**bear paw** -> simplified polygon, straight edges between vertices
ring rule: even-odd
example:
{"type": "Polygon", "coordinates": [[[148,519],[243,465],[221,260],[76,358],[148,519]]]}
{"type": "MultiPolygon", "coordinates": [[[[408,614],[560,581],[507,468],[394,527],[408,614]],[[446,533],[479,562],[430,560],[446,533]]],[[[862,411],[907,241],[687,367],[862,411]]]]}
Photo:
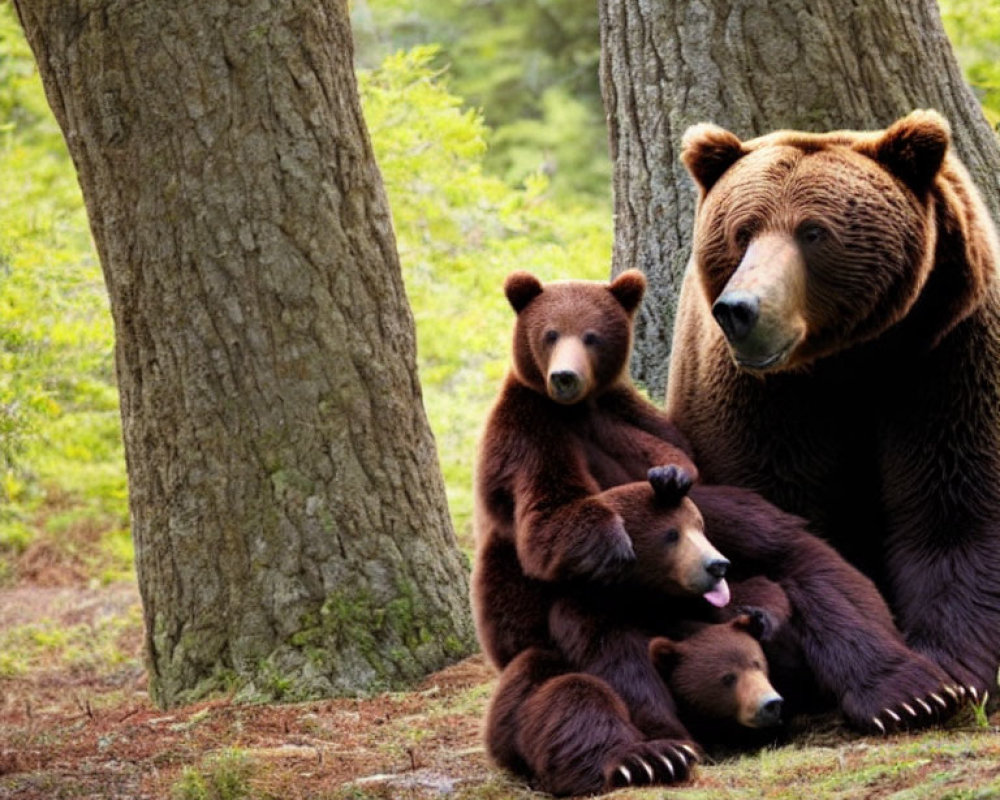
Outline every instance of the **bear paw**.
{"type": "Polygon", "coordinates": [[[738,617],[745,616],[749,618],[747,622],[747,632],[760,642],[769,642],[774,638],[781,626],[781,622],[775,614],[762,607],[749,605],[741,605],[735,611],[738,617]]]}
{"type": "Polygon", "coordinates": [[[952,683],[944,672],[931,662],[919,656],[912,655],[909,659],[894,666],[863,687],[846,692],[841,701],[841,710],[850,723],[862,730],[884,734],[895,731],[916,729],[939,723],[951,716],[966,702],[968,695],[965,689],[952,683]]]}
{"type": "Polygon", "coordinates": [[[626,576],[628,570],[636,560],[636,556],[631,539],[627,533],[621,518],[616,515],[612,524],[605,530],[601,531],[596,543],[592,541],[586,542],[568,552],[564,560],[566,574],[605,583],[617,582],[626,576]]]}
{"type": "Polygon", "coordinates": [[[633,743],[617,752],[606,762],[604,770],[606,789],[612,789],[628,786],[678,783],[688,779],[694,766],[700,759],[696,746],[692,742],[684,740],[660,739],[633,743]]]}

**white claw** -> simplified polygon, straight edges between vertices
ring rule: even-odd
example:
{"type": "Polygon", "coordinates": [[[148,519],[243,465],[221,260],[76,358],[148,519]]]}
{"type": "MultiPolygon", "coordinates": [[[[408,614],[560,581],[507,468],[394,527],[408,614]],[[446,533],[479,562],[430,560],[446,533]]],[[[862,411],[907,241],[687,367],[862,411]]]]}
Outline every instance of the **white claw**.
{"type": "Polygon", "coordinates": [[[670,747],[680,760],[682,764],[686,767],[688,766],[687,758],[684,752],[683,752],[676,747],[672,746],[670,747]]]}
{"type": "Polygon", "coordinates": [[[631,773],[625,765],[620,765],[617,770],[617,771],[621,773],[627,785],[631,785],[632,781],[631,773]]]}
{"type": "Polygon", "coordinates": [[[933,710],[930,705],[926,703],[923,699],[915,697],[914,700],[925,710],[926,714],[931,715],[933,714],[933,710]]]}
{"type": "Polygon", "coordinates": [[[987,704],[989,699],[989,692],[986,690],[984,690],[982,698],[982,704],[984,708],[987,704]]]}
{"type": "Polygon", "coordinates": [[[872,723],[878,728],[882,735],[886,735],[886,730],[884,725],[881,720],[876,717],[872,717],[872,723]]]}
{"type": "Polygon", "coordinates": [[[929,695],[941,708],[941,709],[946,710],[948,706],[945,700],[941,696],[934,692],[929,695]]]}
{"type": "Polygon", "coordinates": [[[660,759],[664,764],[670,773],[671,779],[672,781],[676,776],[675,769],[672,763],[669,758],[662,754],[658,754],[660,759]]]}
{"type": "Polygon", "coordinates": [[[961,700],[958,692],[951,686],[944,686],[943,690],[952,697],[953,700],[957,703],[961,700]]]}
{"type": "Polygon", "coordinates": [[[968,693],[972,696],[974,703],[978,704],[979,702],[978,692],[975,687],[971,686],[967,687],[968,693]]]}
{"type": "Polygon", "coordinates": [[[918,715],[916,711],[906,702],[901,703],[902,708],[906,710],[912,717],[916,718],[918,715]]]}
{"type": "Polygon", "coordinates": [[[648,779],[651,783],[654,779],[654,772],[652,768],[645,760],[638,756],[636,756],[636,759],[645,770],[648,776],[648,779]]]}
{"type": "Polygon", "coordinates": [[[901,719],[898,714],[890,709],[886,708],[882,712],[886,714],[897,724],[901,723],[901,719]]]}
{"type": "Polygon", "coordinates": [[[691,755],[692,762],[696,762],[700,759],[696,751],[688,745],[682,744],[679,746],[691,755]]]}

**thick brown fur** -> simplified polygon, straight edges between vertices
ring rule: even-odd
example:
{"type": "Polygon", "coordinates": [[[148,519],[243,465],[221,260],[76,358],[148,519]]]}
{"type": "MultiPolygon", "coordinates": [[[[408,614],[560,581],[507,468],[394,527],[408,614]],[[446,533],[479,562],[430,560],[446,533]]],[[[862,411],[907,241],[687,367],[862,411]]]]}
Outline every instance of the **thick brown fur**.
{"type": "MultiPolygon", "coordinates": [[[[743,487],[804,518],[881,587],[908,645],[933,661],[952,682],[982,692],[995,689],[1000,650],[1000,368],[1000,289],[995,231],[968,175],[950,151],[948,124],[934,111],[917,111],[883,131],[816,134],[782,131],[745,142],[713,126],[697,126],[686,135],[683,159],[700,189],[693,258],[680,295],[666,410],[691,441],[703,480],[743,487]]],[[[828,641],[850,641],[856,635],[847,618],[827,619],[828,641]]],[[[934,677],[920,675],[907,691],[926,696],[934,677]]]]}
{"type": "MultiPolygon", "coordinates": [[[[646,520],[637,504],[622,503],[616,495],[603,497],[602,489],[639,481],[651,499],[647,473],[651,466],[677,464],[691,477],[697,474],[673,426],[633,388],[627,377],[633,315],[646,285],[640,273],[628,272],[609,284],[574,281],[544,285],[523,271],[509,276],[504,289],[516,315],[512,368],[486,425],[477,466],[475,523],[477,549],[472,584],[472,602],[483,651],[498,668],[507,668],[495,694],[487,724],[487,747],[498,764],[529,774],[540,788],[556,794],[580,794],[609,788],[625,774],[638,780],[665,782],[686,777],[691,760],[681,746],[693,747],[679,724],[676,738],[654,739],[634,726],[622,701],[606,682],[592,675],[563,676],[553,681],[546,670],[560,658],[548,630],[552,603],[578,583],[610,584],[635,574],[636,556],[622,511],[636,514],[636,524],[646,520]],[[652,762],[651,774],[641,765],[652,762]]],[[[634,654],[660,691],[663,685],[649,665],[644,641],[634,654]]],[[[676,729],[669,718],[656,723],[664,730],[676,729]]]]}
{"type": "MultiPolygon", "coordinates": [[[[614,627],[623,648],[610,653],[607,667],[587,674],[569,662],[574,648],[552,637],[550,613],[566,599],[594,590],[642,586],[644,565],[636,561],[635,531],[649,524],[642,506],[625,502],[629,492],[647,482],[649,469],[673,463],[692,477],[695,473],[684,441],[666,416],[638,394],[627,378],[632,319],[644,285],[639,273],[626,273],[610,284],[568,282],[543,285],[528,273],[514,273],[504,288],[515,312],[514,365],[487,423],[477,467],[475,525],[478,544],[471,591],[478,632],[485,654],[503,673],[490,706],[486,735],[488,752],[498,763],[529,777],[542,789],[559,795],[601,791],[621,782],[666,782],[686,778],[691,762],[686,730],[672,715],[669,692],[657,711],[643,717],[635,709],[666,691],[648,663],[647,638],[695,610],[677,610],[683,599],[667,592],[665,610],[655,624],[614,627]]],[[[710,540],[730,559],[741,586],[768,580],[782,590],[769,612],[785,621],[786,640],[811,681],[835,699],[850,721],[862,727],[889,727],[899,705],[942,689],[943,672],[905,647],[875,586],[806,529],[802,520],[779,510],[751,492],[735,488],[695,485],[688,494],[703,517],[710,540]],[[845,633],[838,638],[827,636],[828,627],[845,633]]],[[[929,709],[914,724],[934,719],[937,708],[929,709]]]]}

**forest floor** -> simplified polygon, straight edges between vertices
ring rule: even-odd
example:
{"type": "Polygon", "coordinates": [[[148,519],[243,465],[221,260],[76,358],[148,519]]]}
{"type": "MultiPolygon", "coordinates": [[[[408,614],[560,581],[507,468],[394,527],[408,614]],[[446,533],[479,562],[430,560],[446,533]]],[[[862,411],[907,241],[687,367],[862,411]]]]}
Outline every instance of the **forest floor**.
{"type": "MultiPolygon", "coordinates": [[[[449,798],[487,800],[542,797],[489,765],[480,740],[481,720],[495,678],[481,656],[474,656],[431,676],[411,692],[285,705],[239,705],[222,698],[164,712],[150,704],[141,660],[142,634],[138,595],[134,583],[122,582],[100,587],[81,585],[77,577],[42,571],[0,590],[0,798],[151,798],[175,800],[337,800],[449,798]]],[[[814,722],[789,745],[699,767],[693,781],[681,788],[618,791],[612,798],[808,798],[815,800],[870,798],[958,800],[1000,797],[1000,715],[987,720],[970,712],[944,729],[878,738],[849,733],[832,718],[814,722]]]]}

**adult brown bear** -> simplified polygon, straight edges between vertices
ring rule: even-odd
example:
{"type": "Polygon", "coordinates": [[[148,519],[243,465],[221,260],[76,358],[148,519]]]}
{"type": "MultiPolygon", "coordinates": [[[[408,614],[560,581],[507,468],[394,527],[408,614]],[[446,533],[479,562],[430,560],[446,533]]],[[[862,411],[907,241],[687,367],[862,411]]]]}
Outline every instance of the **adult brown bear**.
{"type": "Polygon", "coordinates": [[[956,681],[980,694],[995,687],[1000,651],[1000,299],[996,234],[968,174],[949,150],[949,125],[934,111],[916,111],[883,131],[816,134],[782,131],[744,142],[716,126],[698,125],[686,134],[682,159],[700,189],[692,260],[680,297],[667,398],[667,414],[691,440],[703,481],[745,487],[804,518],[881,587],[910,646],[938,663],[956,681]]]}

